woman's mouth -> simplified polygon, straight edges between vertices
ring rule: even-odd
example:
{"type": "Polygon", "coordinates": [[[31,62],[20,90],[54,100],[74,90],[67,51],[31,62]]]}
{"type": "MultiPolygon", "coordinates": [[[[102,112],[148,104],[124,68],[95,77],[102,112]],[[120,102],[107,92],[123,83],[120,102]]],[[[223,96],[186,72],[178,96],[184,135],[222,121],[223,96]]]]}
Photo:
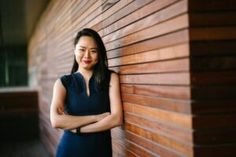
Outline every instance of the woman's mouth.
{"type": "Polygon", "coordinates": [[[90,61],[85,61],[87,60],[83,61],[85,64],[90,64],[92,62],[90,61]]]}

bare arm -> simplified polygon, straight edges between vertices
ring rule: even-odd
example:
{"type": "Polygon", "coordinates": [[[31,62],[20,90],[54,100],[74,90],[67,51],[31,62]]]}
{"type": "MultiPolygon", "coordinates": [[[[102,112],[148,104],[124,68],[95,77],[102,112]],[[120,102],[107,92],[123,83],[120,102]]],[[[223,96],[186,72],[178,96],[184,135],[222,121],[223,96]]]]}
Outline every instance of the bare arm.
{"type": "Polygon", "coordinates": [[[84,126],[80,128],[80,132],[84,133],[93,132],[97,132],[107,130],[117,126],[121,125],[123,121],[122,109],[122,105],[120,93],[119,77],[118,76],[116,73],[112,73],[111,76],[110,87],[109,91],[110,103],[111,114],[103,119],[95,123],[84,126]]]}
{"type": "Polygon", "coordinates": [[[54,128],[58,128],[68,130],[76,128],[81,126],[84,125],[96,122],[102,119],[108,115],[109,115],[109,113],[105,113],[97,115],[79,116],[75,116],[69,115],[64,113],[64,103],[66,94],[66,90],[64,86],[62,85],[61,80],[58,79],[55,83],[54,86],[53,90],[53,94],[50,111],[50,117],[51,123],[54,128]]]}

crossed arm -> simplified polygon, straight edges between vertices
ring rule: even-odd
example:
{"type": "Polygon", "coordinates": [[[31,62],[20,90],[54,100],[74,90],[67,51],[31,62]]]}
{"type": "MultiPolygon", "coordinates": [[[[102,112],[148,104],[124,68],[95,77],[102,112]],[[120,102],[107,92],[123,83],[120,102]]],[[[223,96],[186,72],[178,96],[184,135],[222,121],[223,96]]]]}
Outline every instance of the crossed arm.
{"type": "Polygon", "coordinates": [[[85,133],[93,132],[97,132],[110,129],[117,126],[121,125],[123,120],[122,119],[122,106],[120,93],[119,80],[118,75],[112,72],[111,76],[110,87],[109,91],[110,103],[110,107],[111,111],[110,113],[106,112],[101,114],[96,115],[80,116],[75,116],[69,115],[64,112],[64,102],[66,94],[66,90],[59,79],[55,82],[53,90],[53,96],[51,104],[50,113],[50,117],[51,123],[54,128],[58,128],[66,130],[72,130],[72,131],[77,128],[80,127],[80,132],[85,133]]]}

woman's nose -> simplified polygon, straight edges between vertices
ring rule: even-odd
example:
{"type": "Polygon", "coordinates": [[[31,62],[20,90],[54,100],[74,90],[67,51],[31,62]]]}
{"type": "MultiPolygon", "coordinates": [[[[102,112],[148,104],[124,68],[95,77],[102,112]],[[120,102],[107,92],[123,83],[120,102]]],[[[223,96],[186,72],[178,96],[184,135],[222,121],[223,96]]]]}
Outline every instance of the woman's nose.
{"type": "Polygon", "coordinates": [[[90,53],[89,50],[86,50],[84,56],[84,57],[89,58],[90,57],[90,53]]]}

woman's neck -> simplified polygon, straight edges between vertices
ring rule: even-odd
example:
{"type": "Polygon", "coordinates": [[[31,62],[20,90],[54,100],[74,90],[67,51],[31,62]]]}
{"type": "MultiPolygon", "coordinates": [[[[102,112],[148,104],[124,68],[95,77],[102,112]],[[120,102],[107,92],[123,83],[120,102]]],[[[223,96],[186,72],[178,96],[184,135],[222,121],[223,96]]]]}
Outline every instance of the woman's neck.
{"type": "Polygon", "coordinates": [[[92,75],[93,74],[93,70],[79,69],[78,68],[78,72],[80,72],[84,77],[89,79],[92,75]]]}

